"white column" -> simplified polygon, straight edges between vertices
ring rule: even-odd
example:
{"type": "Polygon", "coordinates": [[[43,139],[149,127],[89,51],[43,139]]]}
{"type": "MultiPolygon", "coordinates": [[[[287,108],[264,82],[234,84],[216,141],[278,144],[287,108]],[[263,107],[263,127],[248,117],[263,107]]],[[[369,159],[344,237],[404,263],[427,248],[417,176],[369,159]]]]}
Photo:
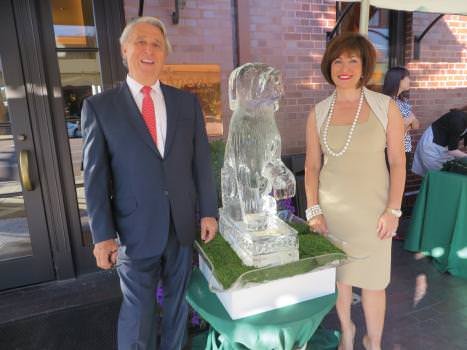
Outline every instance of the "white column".
{"type": "Polygon", "coordinates": [[[368,36],[368,30],[369,16],[370,4],[370,0],[361,0],[360,9],[360,17],[359,30],[362,35],[368,36]]]}

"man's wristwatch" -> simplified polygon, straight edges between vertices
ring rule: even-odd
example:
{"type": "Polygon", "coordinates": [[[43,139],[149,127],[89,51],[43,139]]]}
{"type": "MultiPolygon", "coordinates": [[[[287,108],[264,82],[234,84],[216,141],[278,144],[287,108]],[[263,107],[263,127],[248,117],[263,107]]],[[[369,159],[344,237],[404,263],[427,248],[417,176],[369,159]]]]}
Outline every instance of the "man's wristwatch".
{"type": "Polygon", "coordinates": [[[387,208],[386,211],[387,212],[392,215],[398,218],[400,218],[402,215],[402,211],[399,209],[387,208]]]}

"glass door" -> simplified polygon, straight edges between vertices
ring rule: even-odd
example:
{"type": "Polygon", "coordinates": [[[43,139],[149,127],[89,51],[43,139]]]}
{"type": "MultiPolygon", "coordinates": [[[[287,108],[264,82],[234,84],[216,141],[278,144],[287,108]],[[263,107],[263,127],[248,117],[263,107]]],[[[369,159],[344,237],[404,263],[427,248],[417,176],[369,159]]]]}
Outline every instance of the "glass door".
{"type": "Polygon", "coordinates": [[[40,2],[48,16],[41,21],[48,33],[54,36],[46,50],[50,55],[47,61],[50,72],[54,72],[53,77],[54,86],[60,89],[60,102],[56,101],[56,126],[65,122],[65,128],[56,128],[60,143],[59,151],[66,162],[61,162],[64,179],[64,192],[67,199],[65,204],[69,223],[70,242],[72,250],[75,270],[78,275],[97,270],[96,262],[92,252],[93,247],[84,192],[82,161],[82,143],[80,119],[83,100],[102,91],[119,85],[126,75],[122,62],[120,51],[119,39],[124,23],[123,0],[51,0],[40,2]],[[71,159],[71,168],[67,163],[71,159]]]}
{"type": "Polygon", "coordinates": [[[52,263],[50,243],[44,208],[44,203],[38,171],[34,141],[30,123],[30,117],[26,95],[26,90],[21,63],[13,12],[10,1],[0,1],[0,8],[0,290],[54,279],[54,272],[52,263]]]}

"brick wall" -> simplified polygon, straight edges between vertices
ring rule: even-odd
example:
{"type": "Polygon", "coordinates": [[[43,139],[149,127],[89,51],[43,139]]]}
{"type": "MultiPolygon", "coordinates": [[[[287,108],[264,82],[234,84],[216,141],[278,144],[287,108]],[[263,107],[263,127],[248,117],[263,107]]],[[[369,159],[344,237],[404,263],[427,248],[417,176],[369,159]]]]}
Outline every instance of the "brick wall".
{"type": "MultiPolygon", "coordinates": [[[[166,64],[218,64],[221,68],[221,86],[222,116],[230,116],[228,105],[228,76],[233,68],[232,8],[230,0],[201,0],[197,1],[191,0],[186,1],[186,5],[180,9],[180,20],[178,25],[172,24],[171,15],[174,10],[174,0],[146,0],[143,15],[156,17],[162,20],[166,26],[173,49],[167,60],[166,64]]],[[[127,20],[137,17],[139,1],[135,0],[124,0],[125,14],[127,20]]],[[[228,122],[228,118],[224,118],[224,125],[228,122]]]]}
{"type": "MultiPolygon", "coordinates": [[[[421,42],[421,50],[420,59],[416,60],[412,58],[412,48],[408,49],[406,59],[407,67],[410,71],[412,79],[411,100],[417,113],[421,118],[424,127],[429,124],[451,108],[467,105],[467,16],[446,15],[434,25],[421,42]]],[[[431,22],[438,15],[415,13],[412,17],[412,33],[408,33],[409,40],[413,40],[413,35],[419,35],[431,22]]]]}
{"type": "Polygon", "coordinates": [[[304,153],[305,147],[305,128],[307,116],[313,105],[328,95],[330,87],[321,76],[320,67],[321,58],[325,48],[325,32],[333,28],[335,20],[335,4],[323,1],[292,0],[284,1],[275,1],[249,0],[249,60],[265,62],[281,70],[285,88],[285,95],[276,119],[282,137],[284,154],[304,153]]]}
{"type": "MultiPolygon", "coordinates": [[[[242,52],[240,64],[258,61],[269,64],[281,70],[283,75],[286,93],[277,116],[277,121],[283,140],[283,154],[303,153],[305,149],[305,134],[304,130],[307,116],[313,104],[322,99],[329,93],[330,87],[321,76],[319,65],[325,46],[325,31],[333,29],[335,18],[335,3],[319,0],[314,1],[304,0],[273,1],[253,0],[241,0],[240,7],[247,10],[239,14],[239,22],[248,28],[248,35],[240,35],[240,46],[247,47],[246,54],[242,52]]],[[[168,32],[175,51],[170,55],[167,63],[187,63],[220,64],[222,74],[222,96],[224,129],[227,133],[230,114],[228,107],[228,75],[233,68],[235,51],[233,38],[234,14],[230,0],[194,0],[186,1],[186,6],[180,11],[180,23],[176,25],[171,24],[171,14],[173,10],[173,1],[165,0],[154,1],[145,1],[144,14],[159,17],[167,26],[168,32]]],[[[137,16],[138,8],[138,0],[125,0],[125,13],[127,20],[137,16]]]]}
{"type": "MultiPolygon", "coordinates": [[[[180,23],[174,26],[170,20],[174,5],[172,0],[146,0],[144,14],[158,17],[166,23],[174,51],[169,57],[168,63],[181,64],[219,64],[221,68],[221,92],[224,133],[226,138],[231,112],[228,107],[228,77],[236,62],[240,65],[247,62],[264,62],[281,70],[284,82],[285,94],[276,117],[282,140],[282,154],[300,154],[305,152],[305,128],[307,116],[313,105],[327,96],[333,88],[321,77],[320,64],[326,43],[326,31],[331,31],[335,24],[336,11],[335,2],[326,0],[288,0],[276,1],[254,0],[238,0],[237,14],[233,8],[233,0],[188,0],[180,12],[180,23]],[[234,37],[236,13],[238,17],[238,43],[234,37]]],[[[437,15],[424,13],[407,14],[405,52],[406,67],[410,70],[412,79],[411,98],[415,113],[422,123],[422,129],[412,134],[415,143],[428,125],[451,108],[467,105],[467,16],[446,15],[435,24],[422,40],[420,60],[413,60],[413,36],[421,33],[437,15]]],[[[422,179],[408,171],[405,193],[415,195],[422,179]]],[[[125,0],[126,19],[134,18],[137,14],[138,0],[125,0]]],[[[404,198],[404,209],[412,207],[416,196],[410,195],[404,198]]],[[[409,157],[409,168],[413,160],[409,157]]]]}
{"type": "MultiPolygon", "coordinates": [[[[406,47],[406,66],[410,70],[412,83],[410,99],[413,105],[415,113],[422,123],[422,128],[418,131],[413,133],[416,142],[428,125],[452,108],[467,105],[467,16],[446,15],[435,24],[425,36],[421,42],[420,58],[417,60],[413,59],[413,35],[420,35],[423,31],[437,16],[436,14],[415,13],[408,17],[406,47]]],[[[416,190],[420,184],[421,178],[413,174],[409,174],[407,184],[407,191],[416,190]]]]}
{"type": "MultiPolygon", "coordinates": [[[[313,104],[327,96],[332,89],[322,78],[319,66],[325,46],[325,33],[333,28],[335,21],[335,3],[327,0],[285,0],[281,1],[239,0],[239,21],[241,25],[239,38],[240,64],[257,61],[265,62],[281,70],[284,79],[285,95],[277,116],[277,121],[283,140],[283,154],[303,153],[305,149],[305,126],[307,115],[313,104]]],[[[467,104],[467,16],[446,15],[430,30],[421,43],[421,55],[419,60],[413,60],[413,34],[420,34],[437,14],[415,13],[408,16],[406,27],[406,64],[412,75],[411,99],[416,114],[422,120],[422,130],[414,135],[415,141],[427,125],[451,108],[467,104]]],[[[232,33],[235,26],[232,0],[188,0],[180,13],[180,23],[176,25],[171,24],[171,14],[173,10],[173,0],[146,0],[144,14],[159,17],[166,23],[175,52],[169,56],[168,63],[189,63],[220,64],[222,74],[222,96],[224,127],[226,133],[231,112],[228,108],[228,75],[233,68],[237,53],[232,33]]],[[[137,15],[138,0],[124,0],[127,20],[137,15]]],[[[420,179],[412,179],[416,188],[420,179]]]]}

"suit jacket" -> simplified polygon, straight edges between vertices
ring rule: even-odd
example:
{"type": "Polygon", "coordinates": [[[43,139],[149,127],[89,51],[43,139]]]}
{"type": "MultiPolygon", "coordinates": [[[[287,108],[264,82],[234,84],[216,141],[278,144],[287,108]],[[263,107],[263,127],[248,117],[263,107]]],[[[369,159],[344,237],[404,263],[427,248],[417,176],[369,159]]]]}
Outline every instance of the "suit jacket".
{"type": "Polygon", "coordinates": [[[196,206],[200,217],[217,217],[217,202],[210,161],[210,150],[204,124],[204,120],[198,100],[192,94],[161,84],[167,112],[167,130],[164,159],[162,158],[147,129],[136,104],[126,83],[85,100],[82,111],[84,171],[85,189],[90,225],[94,243],[118,237],[126,250],[126,254],[132,258],[144,258],[159,255],[163,252],[167,241],[171,217],[173,222],[178,241],[185,245],[192,244],[196,234],[196,206]]]}

